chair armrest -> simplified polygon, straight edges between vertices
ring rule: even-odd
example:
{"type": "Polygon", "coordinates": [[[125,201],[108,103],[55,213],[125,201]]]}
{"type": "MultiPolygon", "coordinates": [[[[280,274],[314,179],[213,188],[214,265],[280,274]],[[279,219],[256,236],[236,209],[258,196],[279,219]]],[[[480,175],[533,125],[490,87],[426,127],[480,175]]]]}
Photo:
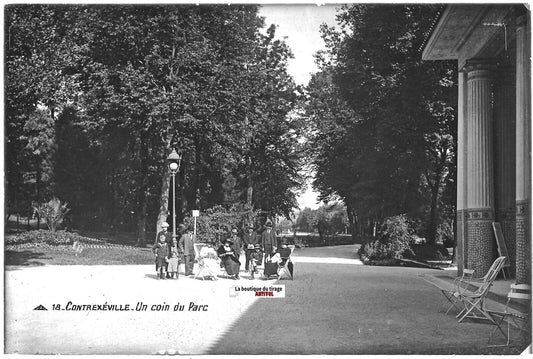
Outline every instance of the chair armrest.
{"type": "Polygon", "coordinates": [[[467,269],[463,269],[463,275],[460,277],[455,278],[453,283],[456,290],[457,291],[461,291],[468,290],[469,285],[473,283],[482,283],[484,280],[484,278],[473,278],[473,277],[475,270],[467,269]]]}

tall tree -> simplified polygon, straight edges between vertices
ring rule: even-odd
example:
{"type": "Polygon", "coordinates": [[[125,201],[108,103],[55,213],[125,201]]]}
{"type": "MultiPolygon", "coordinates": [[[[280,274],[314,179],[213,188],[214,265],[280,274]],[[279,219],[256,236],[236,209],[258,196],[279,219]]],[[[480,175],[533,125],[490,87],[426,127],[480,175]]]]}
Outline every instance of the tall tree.
{"type": "MultiPolygon", "coordinates": [[[[247,153],[253,162],[252,173],[256,193],[271,191],[273,196],[256,196],[253,203],[256,208],[275,213],[286,213],[296,202],[291,189],[300,185],[298,147],[292,140],[299,123],[286,118],[296,100],[296,87],[286,71],[286,62],[291,53],[283,42],[275,39],[273,27],[265,35],[259,31],[264,25],[254,5],[225,6],[163,5],[139,6],[93,6],[81,5],[53,6],[13,5],[7,9],[6,26],[9,30],[7,67],[9,150],[14,153],[36,137],[24,125],[39,104],[50,113],[49,128],[57,133],[51,190],[62,193],[66,200],[75,199],[72,215],[88,228],[136,228],[139,245],[146,242],[147,223],[165,221],[168,214],[169,172],[165,160],[173,147],[183,154],[182,166],[177,177],[178,221],[191,209],[205,209],[224,202],[225,184],[230,177],[236,178],[233,190],[236,195],[243,190],[242,169],[247,153]],[[75,153],[88,162],[86,168],[76,162],[75,153]],[[243,128],[242,123],[246,117],[253,119],[253,126],[243,128]],[[247,135],[254,139],[253,147],[247,146],[247,135]],[[250,71],[243,71],[244,62],[250,63],[250,71]],[[18,139],[26,132],[28,136],[18,139]]],[[[23,175],[29,169],[19,170],[20,154],[9,166],[8,181],[13,189],[23,182],[23,175]]]]}
{"type": "MultiPolygon", "coordinates": [[[[434,243],[437,220],[437,204],[446,185],[450,185],[446,178],[452,170],[454,114],[455,76],[453,64],[445,62],[436,63],[422,62],[419,50],[436,11],[433,5],[365,5],[345,6],[338,15],[341,31],[324,26],[322,30],[328,49],[317,57],[323,74],[315,76],[309,87],[311,109],[316,114],[316,108],[327,112],[326,125],[320,124],[318,133],[314,139],[318,144],[316,160],[317,174],[316,186],[323,195],[338,194],[345,200],[349,211],[377,222],[390,215],[405,213],[420,220],[430,243],[434,243]],[[320,87],[320,83],[326,83],[332,97],[339,96],[343,102],[336,105],[320,87]],[[334,171],[341,168],[345,171],[334,171]]],[[[315,115],[315,122],[323,119],[315,115]]]]}

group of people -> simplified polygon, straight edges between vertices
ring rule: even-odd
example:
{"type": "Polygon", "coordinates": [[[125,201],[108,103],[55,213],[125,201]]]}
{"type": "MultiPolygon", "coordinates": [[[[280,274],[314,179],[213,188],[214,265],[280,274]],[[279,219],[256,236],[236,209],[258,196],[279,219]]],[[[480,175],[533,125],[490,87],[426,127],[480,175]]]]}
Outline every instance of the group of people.
{"type": "MultiPolygon", "coordinates": [[[[245,263],[245,270],[251,272],[253,278],[259,264],[263,262],[265,269],[265,275],[276,274],[267,269],[272,267],[272,259],[276,257],[287,258],[292,251],[287,246],[286,240],[281,240],[281,246],[278,246],[276,234],[270,221],[266,221],[264,232],[257,232],[252,224],[248,225],[242,239],[238,235],[238,228],[232,228],[230,237],[225,239],[216,251],[219,258],[221,267],[223,267],[230,278],[238,280],[241,266],[240,258],[244,251],[245,263]]],[[[156,261],[156,270],[160,279],[171,278],[178,278],[178,268],[182,257],[184,262],[186,276],[193,275],[195,256],[194,244],[196,241],[192,227],[179,226],[179,241],[168,232],[169,225],[165,221],[162,225],[162,229],[157,235],[156,242],[152,248],[156,261]]],[[[293,269],[290,267],[291,275],[293,269]]]]}
{"type": "Polygon", "coordinates": [[[161,279],[169,278],[170,279],[174,278],[179,279],[179,274],[178,269],[183,257],[185,268],[185,276],[193,275],[193,271],[195,256],[194,246],[195,240],[192,227],[187,228],[183,225],[180,225],[179,232],[179,240],[173,237],[168,231],[169,224],[163,221],[162,230],[157,234],[156,241],[152,249],[155,256],[157,276],[161,279]]]}

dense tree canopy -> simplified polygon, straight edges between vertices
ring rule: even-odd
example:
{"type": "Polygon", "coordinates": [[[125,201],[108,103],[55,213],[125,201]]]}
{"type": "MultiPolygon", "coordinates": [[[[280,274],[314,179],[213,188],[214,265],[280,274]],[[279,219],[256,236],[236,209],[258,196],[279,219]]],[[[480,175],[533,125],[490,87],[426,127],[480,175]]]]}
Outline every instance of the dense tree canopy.
{"type": "Polygon", "coordinates": [[[313,77],[307,89],[308,99],[305,108],[313,126],[309,143],[313,150],[313,161],[316,174],[314,185],[324,199],[338,195],[344,200],[353,226],[379,222],[385,217],[404,213],[418,220],[429,241],[434,242],[437,225],[443,220],[438,211],[451,204],[442,202],[444,192],[453,187],[455,111],[453,106],[456,102],[455,65],[449,62],[427,62],[421,60],[420,50],[435,13],[435,5],[357,5],[342,8],[338,16],[340,31],[323,25],[322,32],[328,49],[316,55],[321,71],[313,77]]]}
{"type": "Polygon", "coordinates": [[[275,39],[274,26],[262,31],[264,20],[257,15],[258,6],[105,5],[101,6],[11,5],[6,8],[6,58],[7,214],[22,211],[26,197],[39,202],[52,193],[70,204],[75,225],[90,228],[137,229],[140,242],[145,240],[147,223],[162,223],[168,214],[169,175],[165,160],[173,147],[182,154],[181,169],[177,177],[178,215],[180,221],[190,209],[204,209],[221,204],[230,205],[247,200],[248,186],[252,186],[252,207],[270,215],[287,214],[296,204],[294,191],[301,183],[298,143],[294,139],[301,130],[301,123],[287,117],[298,98],[298,89],[286,71],[287,61],[292,55],[284,42],[275,39]],[[42,192],[36,192],[35,185],[41,182],[42,192]]]}

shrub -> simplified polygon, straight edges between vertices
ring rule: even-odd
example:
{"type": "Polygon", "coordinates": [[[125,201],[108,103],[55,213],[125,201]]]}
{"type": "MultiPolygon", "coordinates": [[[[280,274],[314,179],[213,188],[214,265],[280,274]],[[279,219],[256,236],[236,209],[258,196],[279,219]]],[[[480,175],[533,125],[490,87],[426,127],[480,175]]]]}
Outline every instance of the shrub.
{"type": "Polygon", "coordinates": [[[437,229],[437,242],[441,242],[447,248],[452,248],[456,246],[453,227],[450,223],[444,222],[439,225],[437,229]]]}
{"type": "Polygon", "coordinates": [[[76,233],[63,231],[57,231],[53,232],[46,230],[34,230],[32,231],[24,232],[11,236],[6,237],[5,241],[6,245],[40,244],[45,244],[54,246],[65,245],[70,245],[75,242],[88,243],[102,243],[102,241],[95,239],[84,237],[76,233]]]}
{"type": "Polygon", "coordinates": [[[374,261],[391,260],[406,257],[413,257],[414,255],[410,247],[410,244],[414,238],[412,227],[405,215],[397,215],[399,216],[390,217],[385,220],[376,239],[362,246],[359,251],[361,258],[365,261],[374,261]]]}
{"type": "Polygon", "coordinates": [[[413,245],[412,248],[415,254],[416,254],[416,258],[423,260],[435,260],[440,261],[445,260],[449,260],[449,254],[445,246],[441,244],[437,244],[436,246],[432,246],[425,244],[420,244],[416,245],[413,245]]]}
{"type": "MultiPolygon", "coordinates": [[[[242,228],[245,225],[250,217],[253,224],[255,223],[255,219],[258,218],[259,212],[251,210],[242,205],[234,205],[228,209],[219,205],[204,211],[197,219],[197,232],[198,242],[209,243],[216,243],[225,240],[229,234],[232,227],[242,228]]],[[[183,223],[187,226],[192,224],[194,219],[191,217],[186,217],[183,223]]]]}
{"type": "Polygon", "coordinates": [[[34,208],[40,217],[44,219],[50,231],[55,232],[57,227],[62,223],[67,213],[70,211],[67,207],[67,203],[60,204],[62,203],[58,198],[54,197],[48,202],[40,204],[34,208]]]}

